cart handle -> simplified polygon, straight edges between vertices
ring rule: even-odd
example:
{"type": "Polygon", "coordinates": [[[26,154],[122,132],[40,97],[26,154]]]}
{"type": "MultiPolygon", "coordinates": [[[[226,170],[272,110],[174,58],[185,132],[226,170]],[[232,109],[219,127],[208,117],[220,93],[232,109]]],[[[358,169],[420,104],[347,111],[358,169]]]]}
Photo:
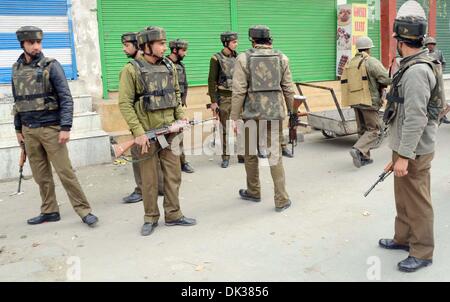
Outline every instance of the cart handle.
{"type": "MultiPolygon", "coordinates": [[[[305,86],[320,89],[326,90],[330,91],[331,94],[336,107],[338,111],[339,115],[341,119],[345,126],[345,124],[346,120],[341,109],[340,105],[338,101],[335,93],[333,88],[323,86],[307,83],[299,82],[295,82],[295,84],[301,95],[303,95],[303,93],[300,86],[305,86]]],[[[347,133],[347,130],[344,126],[344,129],[347,133]]]]}

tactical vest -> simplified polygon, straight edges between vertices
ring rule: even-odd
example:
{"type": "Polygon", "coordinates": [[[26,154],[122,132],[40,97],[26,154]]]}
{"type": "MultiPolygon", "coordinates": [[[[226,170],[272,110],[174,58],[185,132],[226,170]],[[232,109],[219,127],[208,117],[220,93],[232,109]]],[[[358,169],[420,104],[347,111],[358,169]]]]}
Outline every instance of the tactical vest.
{"type": "Polygon", "coordinates": [[[388,124],[392,122],[397,112],[398,104],[404,104],[404,98],[399,96],[399,84],[405,72],[412,66],[416,64],[428,64],[431,68],[436,79],[436,86],[432,89],[430,99],[427,106],[427,115],[430,120],[438,121],[440,113],[442,112],[445,106],[445,100],[443,80],[442,71],[442,67],[438,60],[435,60],[426,54],[424,54],[413,59],[405,64],[400,66],[399,70],[394,74],[391,88],[387,96],[387,104],[383,119],[386,124],[388,124]]]}
{"type": "Polygon", "coordinates": [[[218,53],[214,55],[217,59],[220,65],[221,69],[219,73],[218,84],[218,89],[221,90],[226,90],[230,91],[232,90],[233,76],[234,68],[236,61],[236,57],[234,56],[227,57],[221,52],[218,53]]]}
{"type": "Polygon", "coordinates": [[[12,78],[14,86],[15,103],[13,109],[13,114],[22,112],[41,111],[53,111],[59,109],[58,98],[50,81],[50,74],[49,74],[51,63],[56,60],[51,58],[43,57],[40,61],[35,64],[14,63],[12,70],[12,78]]]}
{"type": "Polygon", "coordinates": [[[251,49],[246,52],[247,65],[247,69],[249,73],[247,96],[245,100],[247,111],[251,108],[254,112],[259,112],[259,119],[276,120],[283,118],[284,110],[284,99],[281,86],[282,76],[282,53],[278,51],[270,49],[259,49],[251,49]]]}
{"type": "Polygon", "coordinates": [[[180,88],[180,92],[182,97],[185,95],[188,84],[187,81],[186,72],[184,64],[180,62],[179,62],[175,64],[177,70],[178,76],[178,80],[180,88]]]}
{"type": "Polygon", "coordinates": [[[346,65],[342,74],[341,80],[342,106],[350,106],[363,104],[364,105],[372,106],[372,101],[370,92],[369,87],[369,81],[365,62],[369,59],[367,54],[363,53],[363,55],[354,57],[350,62],[346,65]]]}
{"type": "Polygon", "coordinates": [[[151,112],[171,108],[175,108],[179,105],[176,97],[172,63],[167,58],[163,58],[161,64],[151,64],[144,60],[134,60],[129,62],[135,67],[143,88],[143,95],[137,95],[137,101],[142,99],[145,110],[151,112]]]}

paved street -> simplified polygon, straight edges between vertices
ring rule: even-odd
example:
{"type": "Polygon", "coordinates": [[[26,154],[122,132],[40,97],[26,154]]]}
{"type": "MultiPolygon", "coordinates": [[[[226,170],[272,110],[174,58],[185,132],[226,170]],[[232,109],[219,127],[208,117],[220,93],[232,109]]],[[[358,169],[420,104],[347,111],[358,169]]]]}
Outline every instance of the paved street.
{"type": "Polygon", "coordinates": [[[404,251],[385,251],[377,246],[378,239],[392,237],[395,212],[393,197],[393,176],[381,184],[366,199],[362,195],[376,179],[389,159],[391,153],[385,144],[373,152],[374,164],[358,169],[354,167],[348,152],[355,140],[355,136],[326,140],[318,130],[306,135],[305,142],[296,147],[295,159],[283,158],[287,180],[287,188],[294,205],[282,214],[274,212],[273,189],[269,168],[261,167],[262,202],[257,204],[238,199],[238,190],[245,187],[245,169],[234,157],[229,169],[220,169],[220,157],[196,156],[187,157],[196,171],[193,175],[184,173],[180,196],[183,213],[187,216],[198,218],[199,225],[192,227],[166,227],[162,218],[158,227],[150,237],[141,237],[139,233],[143,220],[143,208],[141,203],[128,205],[121,203],[121,198],[134,189],[131,165],[116,166],[111,164],[78,169],[77,174],[100,222],[96,228],[90,229],[83,224],[73,210],[58,180],[57,193],[61,207],[62,221],[36,226],[28,226],[25,220],[39,213],[40,199],[37,185],[32,180],[24,181],[24,195],[9,197],[17,186],[16,182],[0,183],[0,281],[62,281],[80,277],[80,281],[368,281],[378,278],[382,281],[449,281],[450,228],[450,126],[444,125],[440,128],[436,153],[432,169],[432,194],[435,212],[435,235],[436,247],[433,265],[413,274],[400,273],[395,266],[408,255],[404,251]],[[79,265],[81,269],[79,275],[72,270],[79,265]]]}

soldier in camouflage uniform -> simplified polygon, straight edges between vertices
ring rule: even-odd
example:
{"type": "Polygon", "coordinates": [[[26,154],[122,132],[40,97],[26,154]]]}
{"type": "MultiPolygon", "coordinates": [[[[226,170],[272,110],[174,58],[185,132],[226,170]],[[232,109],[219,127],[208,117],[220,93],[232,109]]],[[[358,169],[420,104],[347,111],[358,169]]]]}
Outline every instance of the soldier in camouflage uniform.
{"type": "Polygon", "coordinates": [[[380,61],[370,55],[371,48],[373,48],[373,43],[370,37],[359,37],[355,44],[358,52],[346,66],[344,71],[345,81],[346,87],[368,87],[367,96],[368,104],[364,103],[354,104],[350,107],[354,108],[359,138],[350,151],[350,155],[352,156],[354,165],[358,168],[373,163],[373,161],[370,157],[370,150],[378,147],[382,138],[381,131],[381,126],[379,120],[379,110],[383,104],[381,99],[384,89],[389,85],[391,81],[388,73],[380,61]]]}
{"type": "MultiPolygon", "coordinates": [[[[177,39],[169,42],[169,46],[171,53],[167,56],[177,68],[180,88],[182,106],[187,107],[186,102],[188,89],[188,85],[186,73],[185,66],[182,61],[187,54],[188,50],[188,41],[177,39]]],[[[180,156],[181,168],[182,171],[188,173],[194,173],[194,170],[190,164],[186,161],[186,157],[183,148],[180,156]]],[[[181,141],[181,149],[183,146],[183,141],[181,141]]]]}
{"type": "MultiPolygon", "coordinates": [[[[136,186],[133,192],[129,195],[123,198],[124,203],[134,203],[142,201],[142,180],[138,160],[140,151],[139,146],[135,145],[130,149],[133,162],[132,161],[133,172],[135,180],[136,186]]],[[[123,50],[127,57],[135,60],[142,55],[139,49],[137,41],[137,33],[132,32],[128,32],[121,35],[121,41],[123,46],[123,50]]],[[[161,168],[159,163],[158,165],[158,179],[159,177],[158,186],[158,195],[163,196],[164,194],[162,173],[161,168]]]]}
{"type": "Polygon", "coordinates": [[[286,109],[291,113],[294,96],[294,89],[288,59],[285,55],[278,51],[272,49],[272,37],[268,26],[260,25],[249,28],[249,34],[253,48],[238,56],[233,75],[231,120],[236,121],[240,119],[241,113],[246,126],[251,126],[244,131],[236,131],[245,134],[245,167],[247,175],[247,189],[241,189],[239,193],[242,199],[257,202],[261,201],[261,192],[259,176],[258,158],[256,150],[257,146],[251,143],[257,141],[259,149],[267,147],[272,152],[267,152],[275,191],[274,198],[276,211],[280,212],[290,207],[291,203],[286,189],[284,171],[281,154],[281,145],[283,141],[282,128],[282,123],[286,116],[286,109]]]}
{"type": "MultiPolygon", "coordinates": [[[[232,81],[234,66],[238,54],[236,50],[238,46],[238,34],[235,32],[224,32],[219,36],[224,47],[221,52],[213,55],[210,60],[210,67],[208,79],[208,91],[211,101],[211,109],[214,113],[219,107],[219,115],[221,126],[222,160],[221,168],[227,168],[229,165],[229,160],[230,158],[227,141],[228,132],[227,121],[229,119],[231,108],[232,81]]],[[[238,155],[238,159],[239,163],[243,163],[244,159],[242,155],[238,155]]]]}
{"type": "Polygon", "coordinates": [[[14,121],[18,142],[26,150],[34,180],[39,186],[42,202],[40,215],[27,221],[32,225],[60,220],[59,210],[52,173],[52,165],[58,175],[74,209],[86,225],[93,226],[98,222],[98,218],[92,214],[90,206],[71,165],[66,144],[69,141],[73,118],[73,101],[67,81],[61,64],[54,59],[45,57],[42,51],[43,30],[33,26],[25,26],[18,29],[16,33],[21,46],[24,51],[12,68],[12,88],[14,99],[14,121]]]}
{"type": "MultiPolygon", "coordinates": [[[[127,57],[132,59],[136,59],[140,55],[139,50],[137,43],[137,33],[132,32],[128,32],[121,35],[121,41],[123,46],[123,50],[127,57]]],[[[132,162],[133,172],[135,180],[136,186],[134,190],[130,195],[123,198],[124,203],[133,203],[138,202],[142,200],[142,191],[141,187],[142,185],[142,181],[139,168],[139,162],[132,162]]],[[[137,161],[139,154],[139,148],[135,144],[131,149],[131,153],[133,161],[137,161]]]]}
{"type": "Polygon", "coordinates": [[[146,131],[170,125],[176,121],[184,119],[184,114],[182,109],[178,76],[176,68],[164,55],[166,49],[166,34],[163,28],[152,26],[140,32],[137,37],[139,46],[144,55],[129,63],[122,71],[119,86],[119,107],[135,138],[135,142],[140,148],[139,162],[142,181],[142,190],[145,215],[141,233],[142,237],[150,235],[158,224],[160,214],[157,202],[158,196],[158,158],[162,167],[164,183],[164,199],[165,225],[170,226],[178,225],[187,226],[196,224],[195,219],[184,217],[181,211],[179,201],[179,190],[181,183],[180,159],[178,155],[179,149],[176,143],[178,133],[172,133],[164,136],[158,136],[157,141],[152,141],[145,135],[146,131]]]}

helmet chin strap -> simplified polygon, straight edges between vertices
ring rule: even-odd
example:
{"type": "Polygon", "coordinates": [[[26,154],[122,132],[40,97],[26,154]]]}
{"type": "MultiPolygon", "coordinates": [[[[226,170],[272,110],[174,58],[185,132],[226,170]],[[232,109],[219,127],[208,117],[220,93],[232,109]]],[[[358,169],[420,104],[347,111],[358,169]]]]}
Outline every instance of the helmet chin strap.
{"type": "Polygon", "coordinates": [[[162,57],[159,57],[154,54],[151,50],[151,47],[149,47],[151,52],[145,52],[147,51],[142,52],[145,53],[143,54],[149,56],[154,57],[157,61],[162,59],[162,57]]]}
{"type": "Polygon", "coordinates": [[[232,55],[235,55],[235,51],[230,48],[229,46],[229,42],[225,42],[224,45],[225,48],[229,50],[232,55]]]}

